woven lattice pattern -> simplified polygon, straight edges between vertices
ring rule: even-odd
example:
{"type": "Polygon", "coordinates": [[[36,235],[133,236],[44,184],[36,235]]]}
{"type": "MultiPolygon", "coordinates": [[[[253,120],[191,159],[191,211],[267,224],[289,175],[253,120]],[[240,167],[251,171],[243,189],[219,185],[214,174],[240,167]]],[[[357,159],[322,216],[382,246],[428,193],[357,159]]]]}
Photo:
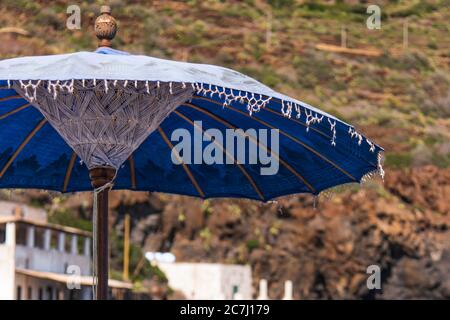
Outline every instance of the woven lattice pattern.
{"type": "Polygon", "coordinates": [[[179,83],[165,83],[142,81],[119,81],[73,80],[68,82],[50,81],[28,82],[26,86],[22,81],[14,81],[13,88],[39,109],[57,131],[74,150],[89,168],[108,165],[118,169],[133,152],[160,124],[175,108],[191,98],[194,91],[192,87],[183,85],[179,83]]]}

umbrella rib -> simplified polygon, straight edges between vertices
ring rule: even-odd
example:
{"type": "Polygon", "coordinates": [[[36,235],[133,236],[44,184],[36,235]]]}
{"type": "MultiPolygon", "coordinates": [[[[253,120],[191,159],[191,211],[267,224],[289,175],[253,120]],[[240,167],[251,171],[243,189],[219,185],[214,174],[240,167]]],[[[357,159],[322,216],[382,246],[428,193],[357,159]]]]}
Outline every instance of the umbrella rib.
{"type": "MultiPolygon", "coordinates": [[[[254,180],[250,175],[241,163],[240,165],[234,157],[230,155],[228,151],[224,149],[224,148],[220,143],[215,140],[212,141],[226,154],[228,158],[233,160],[233,163],[235,163],[249,182],[262,201],[265,201],[264,197],[261,191],[254,180]]],[[[201,130],[202,132],[203,133],[207,135],[207,133],[190,119],[186,116],[178,111],[175,110],[174,113],[189,123],[194,127],[201,130]]]]}
{"type": "Polygon", "coordinates": [[[15,96],[10,96],[2,98],[0,98],[0,102],[9,101],[9,100],[18,99],[23,99],[23,97],[19,95],[13,95],[15,96]]]}
{"type": "Polygon", "coordinates": [[[130,157],[128,159],[130,167],[130,180],[132,189],[136,189],[136,175],[135,164],[134,160],[133,155],[130,155],[130,157]]]}
{"type": "MultiPolygon", "coordinates": [[[[302,146],[314,154],[327,162],[346,175],[353,180],[356,181],[358,180],[352,175],[335,163],[315,150],[311,147],[289,134],[280,129],[278,129],[280,133],[287,137],[296,143],[302,146]]],[[[236,109],[230,106],[226,106],[231,110],[241,114],[268,127],[272,129],[277,129],[266,122],[239,110],[236,109]]],[[[221,106],[223,105],[211,99],[206,98],[202,97],[196,97],[196,98],[205,100],[215,104],[221,106]]]]}
{"type": "Polygon", "coordinates": [[[8,112],[4,114],[0,115],[0,120],[4,119],[5,118],[22,110],[30,106],[30,103],[27,103],[23,105],[18,107],[15,109],[8,112]]]}
{"type": "MultiPolygon", "coordinates": [[[[177,159],[182,165],[184,170],[188,176],[197,191],[202,198],[206,197],[192,173],[188,167],[182,160],[177,153],[174,153],[177,159]]],[[[158,127],[158,130],[163,139],[171,151],[174,148],[172,144],[166,135],[161,127],[158,127]]]]}
{"type": "Polygon", "coordinates": [[[15,151],[11,156],[5,165],[0,172],[0,178],[2,178],[5,173],[11,165],[22,150],[28,143],[35,134],[42,128],[45,123],[46,125],[47,119],[45,118],[39,122],[36,126],[27,136],[15,151]]]}
{"type": "Polygon", "coordinates": [[[62,192],[66,192],[70,179],[74,164],[77,157],[77,153],[73,152],[67,168],[64,180],[64,184],[63,187],[62,192]]]}
{"type": "MultiPolygon", "coordinates": [[[[263,148],[267,152],[271,153],[281,164],[283,166],[287,169],[306,185],[314,195],[316,192],[315,188],[299,173],[293,168],[275,152],[268,147],[261,143],[258,143],[251,135],[247,136],[248,135],[243,134],[239,131],[237,131],[239,134],[244,136],[244,138],[248,137],[250,141],[263,148]]],[[[205,110],[195,105],[189,103],[185,103],[184,106],[187,106],[207,115],[217,121],[228,127],[228,128],[237,129],[237,127],[232,124],[224,119],[205,110]]]]}

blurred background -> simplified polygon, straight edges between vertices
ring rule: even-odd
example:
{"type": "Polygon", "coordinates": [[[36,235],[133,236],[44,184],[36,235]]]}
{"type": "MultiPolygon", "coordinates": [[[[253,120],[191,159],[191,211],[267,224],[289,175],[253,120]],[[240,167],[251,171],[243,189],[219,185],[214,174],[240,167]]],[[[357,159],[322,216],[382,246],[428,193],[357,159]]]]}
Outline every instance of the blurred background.
{"type": "MultiPolygon", "coordinates": [[[[360,186],[339,189],[316,200],[311,196],[291,196],[268,204],[239,200],[206,200],[162,194],[114,191],[111,195],[111,276],[118,280],[131,280],[135,297],[158,299],[201,297],[199,286],[177,287],[177,272],[172,265],[201,270],[208,266],[212,278],[227,273],[219,268],[243,264],[241,284],[248,280],[252,298],[259,297],[267,282],[267,297],[278,300],[292,293],[292,299],[450,299],[450,23],[450,1],[303,1],[299,0],[191,1],[147,1],[131,0],[93,1],[52,1],[0,0],[0,58],[96,50],[97,44],[92,26],[102,4],[110,4],[120,29],[114,41],[115,48],[156,57],[227,66],[247,74],[276,90],[318,107],[344,120],[385,148],[385,182],[375,179],[360,186]],[[177,261],[163,268],[145,258],[145,252],[171,252],[177,261]],[[81,29],[70,30],[66,26],[68,5],[78,5],[81,13],[81,29]],[[366,284],[369,265],[380,266],[381,290],[369,290],[366,284]],[[381,10],[381,29],[368,29],[368,4],[377,4],[381,10]],[[124,254],[125,221],[130,217],[130,251],[124,254]],[[128,275],[123,274],[124,256],[129,256],[128,275]]],[[[45,210],[49,224],[91,231],[92,193],[64,195],[34,190],[0,190],[1,210],[9,211],[7,203],[45,210]]],[[[231,294],[247,295],[233,284],[231,294]]],[[[227,291],[210,298],[231,298],[227,291]]]]}

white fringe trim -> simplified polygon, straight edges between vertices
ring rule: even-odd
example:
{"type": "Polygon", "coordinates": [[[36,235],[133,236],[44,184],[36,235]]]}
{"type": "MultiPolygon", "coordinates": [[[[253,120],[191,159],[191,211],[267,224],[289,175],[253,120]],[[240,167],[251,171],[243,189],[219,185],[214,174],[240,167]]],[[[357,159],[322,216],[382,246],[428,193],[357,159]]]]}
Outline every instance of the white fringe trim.
{"type": "Polygon", "coordinates": [[[384,182],[385,172],[383,168],[384,158],[384,153],[385,152],[379,151],[377,156],[377,160],[378,172],[384,182]]]}
{"type": "MultiPolygon", "coordinates": [[[[200,83],[168,82],[169,94],[173,94],[173,88],[174,84],[181,84],[182,89],[185,89],[187,85],[191,86],[196,95],[207,96],[214,98],[215,94],[219,99],[223,101],[223,107],[226,107],[234,102],[245,104],[250,115],[259,111],[267,105],[273,98],[245,91],[227,88],[209,84],[200,83]]],[[[308,132],[311,125],[322,123],[324,117],[326,117],[331,134],[330,144],[336,147],[337,141],[336,125],[337,121],[319,113],[315,112],[304,106],[290,101],[281,100],[281,106],[280,110],[282,115],[290,119],[295,112],[295,118],[300,119],[302,114],[302,107],[305,117],[306,131],[308,132]]],[[[53,98],[57,100],[58,92],[64,92],[73,93],[74,87],[74,79],[69,80],[49,80],[45,81],[37,80],[20,80],[19,83],[27,99],[32,103],[36,100],[36,89],[45,82],[49,93],[53,93],[53,98]]],[[[144,83],[147,94],[150,94],[150,89],[155,81],[119,80],[109,80],[103,79],[103,88],[106,94],[110,88],[115,88],[121,85],[124,89],[128,88],[131,81],[136,90],[140,83],[144,83]]],[[[362,135],[353,127],[349,125],[348,133],[353,140],[355,138],[360,147],[364,141],[372,153],[376,151],[376,145],[371,141],[362,135]]],[[[85,79],[81,79],[83,88],[89,80],[85,79]]],[[[156,86],[159,90],[161,86],[161,81],[156,81],[156,86]]],[[[98,79],[91,79],[95,88],[98,79]]],[[[11,87],[11,81],[8,79],[8,87],[11,87]]]]}

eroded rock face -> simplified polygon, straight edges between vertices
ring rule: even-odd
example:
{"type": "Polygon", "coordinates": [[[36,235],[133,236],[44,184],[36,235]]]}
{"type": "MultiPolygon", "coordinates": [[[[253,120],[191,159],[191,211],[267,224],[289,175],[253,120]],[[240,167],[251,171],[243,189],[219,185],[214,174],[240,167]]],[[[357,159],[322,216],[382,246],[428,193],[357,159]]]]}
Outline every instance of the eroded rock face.
{"type": "MultiPolygon", "coordinates": [[[[255,292],[259,279],[264,278],[269,280],[269,294],[271,298],[281,298],[283,294],[283,284],[286,279],[294,282],[294,299],[358,298],[373,299],[421,299],[450,298],[450,200],[450,169],[443,170],[433,167],[423,167],[400,171],[388,172],[385,184],[373,182],[362,188],[350,189],[329,199],[321,199],[315,210],[311,196],[296,196],[281,200],[276,204],[262,204],[240,200],[214,200],[203,203],[199,200],[175,196],[163,196],[162,209],[154,214],[160,218],[156,232],[153,228],[141,242],[147,250],[171,250],[177,257],[178,261],[203,261],[233,263],[250,263],[252,267],[255,292]],[[381,290],[368,290],[366,283],[369,276],[366,271],[369,265],[378,265],[381,270],[381,290]]],[[[149,218],[142,217],[136,224],[144,222],[149,218]]]]}
{"type": "Polygon", "coordinates": [[[395,195],[402,199],[405,203],[418,205],[447,215],[450,213],[450,169],[443,170],[433,166],[425,166],[409,169],[403,174],[398,174],[388,175],[386,179],[386,188],[395,195]]]}
{"type": "Polygon", "coordinates": [[[425,298],[430,299],[445,299],[450,297],[450,279],[448,275],[450,263],[450,258],[449,251],[445,251],[439,260],[435,261],[431,258],[425,257],[421,259],[417,259],[406,257],[400,259],[396,265],[392,268],[392,276],[386,281],[383,298],[388,299],[421,299],[425,298]]]}

